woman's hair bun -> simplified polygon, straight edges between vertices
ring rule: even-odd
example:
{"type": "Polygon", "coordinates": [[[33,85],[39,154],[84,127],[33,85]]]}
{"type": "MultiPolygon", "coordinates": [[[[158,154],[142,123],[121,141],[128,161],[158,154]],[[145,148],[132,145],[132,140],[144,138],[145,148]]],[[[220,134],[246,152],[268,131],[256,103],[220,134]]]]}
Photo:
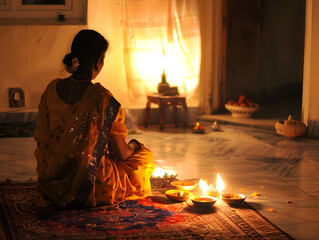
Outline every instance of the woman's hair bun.
{"type": "Polygon", "coordinates": [[[102,35],[94,30],[86,29],[82,29],[84,30],[79,31],[72,41],[71,50],[68,54],[64,56],[63,62],[65,65],[67,71],[72,74],[76,72],[80,74],[83,77],[90,79],[92,78],[92,74],[93,68],[97,66],[98,62],[108,48],[109,43],[102,35]]]}
{"type": "Polygon", "coordinates": [[[72,57],[71,53],[67,53],[69,54],[66,54],[63,60],[63,62],[67,67],[71,67],[72,63],[72,57]]]}

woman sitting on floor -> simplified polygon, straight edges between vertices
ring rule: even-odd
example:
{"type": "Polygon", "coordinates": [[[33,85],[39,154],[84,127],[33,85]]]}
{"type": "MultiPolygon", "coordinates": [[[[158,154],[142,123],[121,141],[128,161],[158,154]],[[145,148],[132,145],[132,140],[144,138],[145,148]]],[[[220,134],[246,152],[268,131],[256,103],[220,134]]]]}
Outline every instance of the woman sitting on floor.
{"type": "Polygon", "coordinates": [[[152,153],[136,140],[132,140],[127,144],[125,140],[128,132],[124,122],[124,110],[108,90],[98,83],[94,84],[90,82],[97,77],[103,67],[105,54],[109,44],[101,34],[92,30],[82,30],[75,37],[72,43],[71,52],[65,56],[63,61],[67,70],[73,75],[64,79],[57,79],[50,82],[42,96],[39,106],[39,115],[34,137],[38,144],[35,154],[37,160],[38,188],[37,205],[42,206],[56,205],[61,206],[92,206],[116,203],[125,200],[143,198],[151,194],[150,179],[154,166],[152,153]]]}

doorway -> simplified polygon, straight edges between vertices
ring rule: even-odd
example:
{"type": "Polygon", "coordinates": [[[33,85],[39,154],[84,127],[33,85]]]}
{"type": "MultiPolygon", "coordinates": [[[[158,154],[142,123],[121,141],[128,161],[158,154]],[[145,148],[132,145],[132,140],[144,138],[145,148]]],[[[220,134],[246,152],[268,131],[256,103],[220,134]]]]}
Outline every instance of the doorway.
{"type": "MultiPolygon", "coordinates": [[[[286,0],[228,0],[226,6],[226,27],[225,29],[227,38],[226,43],[226,58],[224,92],[222,98],[222,102],[226,102],[229,100],[236,100],[240,95],[244,94],[270,111],[273,107],[273,114],[282,115],[291,112],[294,118],[300,120],[301,116],[302,87],[303,71],[305,21],[305,0],[296,1],[286,0]]],[[[262,110],[257,116],[264,117],[262,110]]]]}

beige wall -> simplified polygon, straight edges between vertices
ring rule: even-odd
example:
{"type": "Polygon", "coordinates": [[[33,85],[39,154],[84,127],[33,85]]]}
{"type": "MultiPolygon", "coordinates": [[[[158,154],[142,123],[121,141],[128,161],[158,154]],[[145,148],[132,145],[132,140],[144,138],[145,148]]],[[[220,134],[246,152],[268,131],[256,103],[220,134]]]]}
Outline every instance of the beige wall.
{"type": "Polygon", "coordinates": [[[8,87],[21,87],[25,93],[26,108],[36,106],[39,101],[41,94],[49,81],[60,76],[61,68],[61,62],[73,35],[83,27],[78,26],[17,26],[0,26],[0,50],[1,54],[0,65],[0,112],[11,110],[8,105],[8,87]]]}
{"type": "Polygon", "coordinates": [[[141,102],[135,102],[129,99],[126,79],[126,75],[124,63],[124,56],[123,52],[124,50],[122,20],[122,16],[123,6],[120,5],[121,1],[114,1],[96,0],[94,5],[93,1],[89,1],[88,16],[88,28],[94,29],[98,31],[109,40],[110,44],[105,60],[105,64],[99,76],[94,82],[100,82],[104,87],[108,88],[122,105],[122,106],[133,107],[145,106],[146,100],[141,102]]]}
{"type": "Polygon", "coordinates": [[[305,45],[305,53],[304,70],[303,93],[303,97],[302,116],[304,121],[308,126],[308,135],[319,137],[319,96],[318,92],[319,88],[319,26],[319,0],[307,0],[306,11],[306,22],[305,45]]]}
{"type": "Polygon", "coordinates": [[[112,92],[117,99],[125,106],[133,105],[136,106],[143,105],[146,103],[131,102],[128,98],[123,57],[123,43],[122,38],[121,15],[122,8],[118,3],[120,1],[110,1],[98,0],[94,1],[89,1],[88,12],[88,25],[70,26],[44,25],[0,25],[0,112],[15,110],[9,107],[8,100],[8,88],[13,87],[19,87],[23,89],[25,93],[26,107],[23,109],[36,108],[42,93],[49,82],[58,77],[66,76],[62,63],[63,58],[70,50],[71,43],[74,36],[79,30],[86,28],[92,28],[102,33],[110,42],[110,47],[105,60],[105,66],[95,82],[98,81],[112,92]]]}

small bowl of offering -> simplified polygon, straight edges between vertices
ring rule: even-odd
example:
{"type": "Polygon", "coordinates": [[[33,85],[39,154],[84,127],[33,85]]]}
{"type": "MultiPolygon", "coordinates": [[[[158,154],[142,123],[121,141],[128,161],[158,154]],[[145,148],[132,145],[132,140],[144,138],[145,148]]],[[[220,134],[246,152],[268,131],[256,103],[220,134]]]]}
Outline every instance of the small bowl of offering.
{"type": "Polygon", "coordinates": [[[168,199],[173,200],[171,201],[183,202],[188,200],[190,196],[191,193],[190,192],[185,190],[181,190],[177,189],[178,190],[167,190],[165,193],[168,199]]]}
{"type": "Polygon", "coordinates": [[[235,205],[240,204],[245,200],[246,196],[242,194],[236,194],[228,193],[224,193],[226,194],[221,194],[220,196],[222,200],[226,203],[230,205],[235,205]]]}
{"type": "Polygon", "coordinates": [[[196,133],[204,133],[206,128],[204,126],[197,122],[193,128],[193,132],[196,133]]]}
{"type": "Polygon", "coordinates": [[[177,188],[177,189],[190,191],[194,189],[197,185],[197,183],[193,181],[174,181],[170,184],[172,185],[177,188]]]}
{"type": "Polygon", "coordinates": [[[195,196],[195,197],[191,199],[194,205],[198,207],[200,207],[207,208],[212,206],[216,203],[217,199],[217,198],[209,196],[195,196]]]}

